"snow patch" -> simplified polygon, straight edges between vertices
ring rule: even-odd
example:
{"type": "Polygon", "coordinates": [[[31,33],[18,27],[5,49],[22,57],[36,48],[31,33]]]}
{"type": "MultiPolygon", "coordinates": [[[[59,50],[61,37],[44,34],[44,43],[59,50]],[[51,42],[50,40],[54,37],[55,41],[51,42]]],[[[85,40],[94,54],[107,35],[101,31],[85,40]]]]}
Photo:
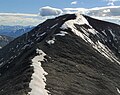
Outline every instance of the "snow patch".
{"type": "Polygon", "coordinates": [[[57,33],[56,36],[66,36],[64,35],[69,34],[65,31],[60,31],[60,33],[57,33]]]}
{"type": "Polygon", "coordinates": [[[55,38],[51,38],[53,39],[47,41],[48,45],[49,43],[50,45],[55,43],[55,38]]]}
{"type": "Polygon", "coordinates": [[[103,31],[101,31],[106,37],[107,35],[104,29],[103,31]]]}
{"type": "Polygon", "coordinates": [[[66,29],[70,28],[74,33],[75,34],[79,36],[84,40],[87,42],[88,41],[92,42],[90,40],[85,34],[89,34],[87,33],[86,32],[84,29],[82,30],[86,33],[84,34],[77,30],[77,27],[76,29],[75,24],[80,25],[84,25],[85,24],[90,26],[91,27],[88,22],[83,16],[78,13],[76,15],[76,19],[72,20],[69,20],[64,23],[61,27],[61,29],[65,30],[66,29]]]}
{"type": "Polygon", "coordinates": [[[100,42],[98,40],[98,43],[97,41],[95,45],[93,45],[94,50],[95,49],[100,53],[113,62],[114,62],[111,58],[110,56],[112,56],[110,51],[109,48],[108,48],[100,42]]]}
{"type": "Polygon", "coordinates": [[[117,88],[116,88],[118,93],[120,94],[120,90],[117,88]]]}
{"type": "Polygon", "coordinates": [[[48,94],[49,92],[49,91],[45,89],[46,83],[45,84],[46,80],[45,75],[49,74],[48,73],[44,71],[44,70],[41,65],[41,61],[44,61],[45,58],[44,57],[46,54],[41,50],[37,49],[36,51],[38,51],[35,53],[39,54],[33,58],[32,61],[32,65],[34,68],[34,74],[33,72],[31,79],[32,77],[31,83],[30,81],[29,87],[32,89],[31,92],[28,92],[29,95],[50,95],[48,94]]]}
{"type": "Polygon", "coordinates": [[[95,29],[88,29],[88,31],[94,35],[98,33],[95,29]]]}
{"type": "Polygon", "coordinates": [[[27,44],[25,45],[24,46],[22,49],[25,49],[31,45],[27,44]]]}
{"type": "Polygon", "coordinates": [[[74,14],[76,15],[76,19],[72,20],[69,20],[64,23],[61,27],[61,29],[65,29],[63,30],[70,28],[71,28],[73,32],[76,27],[74,26],[75,24],[82,25],[86,24],[89,25],[88,21],[81,15],[78,13],[74,14]]]}
{"type": "Polygon", "coordinates": [[[52,29],[58,25],[58,23],[54,24],[56,25],[54,25],[49,29],[52,29]]]}

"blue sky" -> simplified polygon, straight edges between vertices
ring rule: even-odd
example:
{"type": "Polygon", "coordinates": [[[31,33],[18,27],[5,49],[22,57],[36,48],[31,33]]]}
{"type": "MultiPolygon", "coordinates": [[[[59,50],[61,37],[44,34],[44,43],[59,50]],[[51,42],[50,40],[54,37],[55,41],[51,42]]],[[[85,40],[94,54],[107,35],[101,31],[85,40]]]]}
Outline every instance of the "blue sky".
{"type": "Polygon", "coordinates": [[[120,15],[120,0],[0,0],[0,25],[24,25],[22,26],[31,25],[37,25],[42,22],[49,18],[49,19],[56,16],[68,13],[81,12],[81,14],[87,14],[85,15],[94,14],[91,16],[98,16],[98,19],[103,19],[109,21],[108,20],[112,22],[119,23],[120,25],[120,19],[119,21],[120,15]],[[116,16],[113,20],[113,18],[116,13],[117,11],[118,17],[117,19],[116,16]],[[104,7],[104,10],[99,9],[101,8],[96,8],[93,7],[104,7]],[[94,9],[97,9],[95,14],[92,10],[94,10],[94,9]],[[84,10],[80,8],[84,8],[86,9],[84,10]],[[106,6],[108,6],[107,8],[106,10],[106,6]],[[90,9],[87,9],[86,8],[90,8],[90,9]],[[103,12],[103,14],[100,13],[103,12]],[[91,10],[92,7],[93,9],[91,10]],[[68,9],[65,9],[66,8],[68,9]],[[77,11],[74,11],[75,10],[77,11]],[[104,17],[105,16],[107,17],[104,17]]]}
{"type": "Polygon", "coordinates": [[[16,13],[16,12],[19,13],[37,13],[39,12],[39,8],[46,6],[49,6],[59,8],[66,8],[68,7],[73,8],[77,7],[88,8],[96,7],[107,6],[108,2],[113,1],[114,5],[118,5],[116,6],[120,5],[120,1],[118,0],[0,0],[0,12],[5,13],[5,12],[16,13]],[[74,1],[78,1],[77,2],[76,4],[72,4],[70,3],[74,1]]]}

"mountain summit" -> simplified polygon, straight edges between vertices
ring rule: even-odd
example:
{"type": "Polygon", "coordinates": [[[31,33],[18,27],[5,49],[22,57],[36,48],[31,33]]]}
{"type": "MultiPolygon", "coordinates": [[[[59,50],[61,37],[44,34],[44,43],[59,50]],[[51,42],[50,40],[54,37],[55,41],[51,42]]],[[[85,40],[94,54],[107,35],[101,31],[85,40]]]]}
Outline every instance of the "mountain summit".
{"type": "Polygon", "coordinates": [[[65,14],[67,15],[60,16],[53,19],[49,19],[44,22],[33,29],[29,32],[17,38],[7,45],[0,50],[0,95],[119,95],[120,93],[120,26],[115,24],[102,21],[83,15],[77,14],[65,14]]]}

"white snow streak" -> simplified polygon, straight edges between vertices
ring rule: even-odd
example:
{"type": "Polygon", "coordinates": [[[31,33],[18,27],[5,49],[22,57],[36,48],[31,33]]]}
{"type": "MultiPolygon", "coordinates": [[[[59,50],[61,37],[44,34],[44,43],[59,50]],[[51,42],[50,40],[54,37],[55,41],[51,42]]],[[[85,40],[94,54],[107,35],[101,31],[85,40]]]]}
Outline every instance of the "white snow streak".
{"type": "Polygon", "coordinates": [[[109,29],[110,32],[113,37],[114,38],[115,38],[115,34],[113,33],[111,29],[109,29]]]}
{"type": "Polygon", "coordinates": [[[47,33],[45,32],[40,35],[41,36],[43,36],[47,33]]]}
{"type": "Polygon", "coordinates": [[[68,33],[64,31],[60,31],[60,33],[57,33],[56,36],[65,36],[67,33],[68,35],[68,33]]]}
{"type": "Polygon", "coordinates": [[[120,90],[117,88],[116,88],[118,93],[120,94],[120,90]]]}
{"type": "Polygon", "coordinates": [[[58,25],[58,23],[54,24],[56,25],[54,25],[49,29],[52,29],[58,25]]]}
{"type": "Polygon", "coordinates": [[[34,68],[34,74],[33,72],[31,79],[32,77],[31,83],[30,81],[29,87],[32,89],[31,92],[28,93],[28,95],[49,95],[48,92],[50,92],[45,89],[46,83],[45,82],[46,80],[45,75],[49,74],[48,73],[44,71],[44,70],[41,65],[41,61],[44,61],[44,57],[46,54],[41,50],[37,49],[37,53],[40,55],[35,56],[32,60],[32,65],[34,68]]]}
{"type": "Polygon", "coordinates": [[[98,33],[95,29],[88,29],[88,31],[94,35],[98,33]]]}

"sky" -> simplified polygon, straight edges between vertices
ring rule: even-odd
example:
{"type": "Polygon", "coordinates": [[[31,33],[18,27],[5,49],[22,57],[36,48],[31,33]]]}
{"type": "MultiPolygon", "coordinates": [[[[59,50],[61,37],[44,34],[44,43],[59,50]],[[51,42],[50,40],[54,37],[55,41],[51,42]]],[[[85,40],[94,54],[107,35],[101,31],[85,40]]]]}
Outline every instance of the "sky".
{"type": "Polygon", "coordinates": [[[0,13],[37,13],[39,12],[39,8],[46,6],[49,6],[62,9],[65,8],[74,8],[78,7],[87,8],[100,7],[110,5],[116,5],[116,6],[120,5],[120,0],[0,0],[0,13]]]}
{"type": "Polygon", "coordinates": [[[53,18],[56,16],[62,15],[65,14],[79,12],[82,14],[83,14],[100,18],[101,16],[103,20],[104,19],[107,19],[107,21],[116,22],[120,24],[120,0],[0,0],[0,25],[10,25],[14,26],[15,25],[19,25],[26,26],[31,25],[35,26],[41,23],[47,19],[49,18],[53,18]],[[96,10],[96,7],[100,7],[98,8],[96,10]],[[102,8],[104,9],[101,9],[102,8]]]}

